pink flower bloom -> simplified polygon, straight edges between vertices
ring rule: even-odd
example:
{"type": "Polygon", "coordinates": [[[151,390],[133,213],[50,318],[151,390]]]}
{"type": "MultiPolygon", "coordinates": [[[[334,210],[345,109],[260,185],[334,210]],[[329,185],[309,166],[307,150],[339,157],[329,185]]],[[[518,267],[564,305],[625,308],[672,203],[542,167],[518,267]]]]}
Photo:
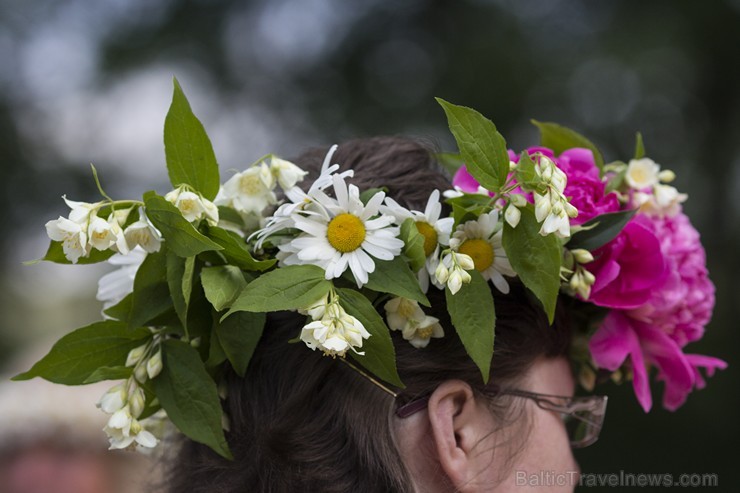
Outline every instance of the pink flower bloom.
{"type": "Polygon", "coordinates": [[[624,228],[615,239],[593,252],[595,260],[585,266],[596,278],[588,301],[600,306],[612,308],[631,309],[643,306],[650,298],[655,289],[662,287],[668,273],[668,266],[661,248],[660,242],[652,230],[650,222],[642,216],[635,216],[624,228]]]}
{"type": "Polygon", "coordinates": [[[589,347],[596,366],[613,371],[618,369],[629,355],[633,376],[633,387],[639,403],[647,413],[652,407],[652,400],[648,378],[648,365],[652,364],[658,368],[658,380],[665,381],[665,390],[663,398],[663,407],[672,411],[681,406],[690,392],[695,388],[702,389],[706,383],[698,369],[703,368],[710,377],[716,369],[727,368],[727,363],[719,359],[701,355],[685,354],[674,340],[657,327],[630,317],[622,311],[613,310],[590,340],[589,347]]]}
{"type": "MultiPolygon", "coordinates": [[[[674,410],[681,406],[694,388],[704,388],[705,381],[698,369],[703,368],[710,377],[716,369],[724,369],[728,364],[719,359],[706,356],[683,353],[682,349],[688,342],[698,340],[703,334],[705,325],[709,322],[714,304],[714,286],[708,278],[705,262],[705,254],[697,232],[684,214],[680,212],[672,217],[637,216],[630,224],[638,220],[658,238],[668,274],[660,285],[651,289],[644,304],[629,310],[613,310],[590,341],[590,350],[597,366],[612,370],[618,369],[629,355],[633,374],[633,385],[638,401],[646,412],[652,405],[647,373],[649,364],[658,368],[658,379],[665,382],[663,405],[666,409],[674,410]]],[[[604,248],[618,241],[618,238],[604,248]]],[[[599,275],[594,272],[599,283],[599,275]]]]}

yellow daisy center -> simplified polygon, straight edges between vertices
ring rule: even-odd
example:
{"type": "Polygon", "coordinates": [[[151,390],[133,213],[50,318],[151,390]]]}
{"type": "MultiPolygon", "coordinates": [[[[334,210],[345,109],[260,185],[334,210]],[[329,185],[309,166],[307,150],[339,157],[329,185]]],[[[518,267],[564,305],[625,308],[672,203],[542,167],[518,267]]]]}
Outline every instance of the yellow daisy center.
{"type": "Polygon", "coordinates": [[[428,223],[419,221],[415,223],[418,232],[424,237],[424,252],[426,257],[430,256],[434,251],[437,245],[438,241],[438,236],[436,230],[428,223]]]}
{"type": "Polygon", "coordinates": [[[433,328],[434,327],[430,326],[429,327],[421,328],[417,329],[416,333],[417,337],[424,338],[429,338],[432,336],[433,332],[433,328]]]}
{"type": "Polygon", "coordinates": [[[362,221],[355,215],[348,213],[343,213],[332,219],[328,225],[327,232],[327,238],[330,244],[337,250],[343,253],[351,252],[359,248],[362,244],[366,235],[366,230],[362,221]]]}
{"type": "Polygon", "coordinates": [[[473,259],[476,271],[482,272],[489,268],[493,264],[494,258],[494,252],[492,246],[486,240],[480,239],[469,239],[462,243],[462,244],[459,248],[459,252],[468,255],[473,259]]]}

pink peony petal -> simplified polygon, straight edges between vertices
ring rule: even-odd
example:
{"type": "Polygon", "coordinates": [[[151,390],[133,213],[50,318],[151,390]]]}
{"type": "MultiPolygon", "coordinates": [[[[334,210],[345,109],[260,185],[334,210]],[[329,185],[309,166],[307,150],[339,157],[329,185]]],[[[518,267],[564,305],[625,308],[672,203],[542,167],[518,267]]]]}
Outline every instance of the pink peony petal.
{"type": "Polygon", "coordinates": [[[479,184],[477,181],[467,170],[465,164],[458,169],[453,178],[452,182],[454,186],[459,187],[463,191],[469,193],[474,193],[478,192],[479,184]]]}

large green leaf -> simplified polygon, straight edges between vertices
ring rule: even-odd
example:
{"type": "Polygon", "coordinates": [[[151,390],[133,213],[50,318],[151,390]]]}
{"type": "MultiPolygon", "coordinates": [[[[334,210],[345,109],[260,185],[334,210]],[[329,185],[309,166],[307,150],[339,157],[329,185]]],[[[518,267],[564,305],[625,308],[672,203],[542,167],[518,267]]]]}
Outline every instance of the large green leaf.
{"type": "Polygon", "coordinates": [[[167,281],[167,249],[163,248],[158,252],[148,254],[137,271],[134,281],[134,288],[131,301],[131,309],[128,319],[129,328],[145,325],[151,320],[171,309],[173,305],[173,300],[171,296],[167,281]]]}
{"type": "Polygon", "coordinates": [[[245,241],[236,233],[217,227],[208,227],[207,234],[209,238],[222,247],[221,254],[232,264],[244,270],[255,271],[264,271],[270,268],[276,263],[276,259],[262,260],[258,260],[254,259],[247,247],[245,241]]]}
{"type": "Polygon", "coordinates": [[[339,288],[338,292],[340,303],[347,313],[360,321],[371,336],[365,340],[361,349],[366,354],[358,355],[351,351],[347,352],[353,359],[377,377],[398,387],[404,387],[396,368],[396,360],[395,351],[388,327],[368,299],[360,293],[353,289],[339,288]]]}
{"type": "Polygon", "coordinates": [[[222,410],[216,384],[208,374],[197,351],[185,342],[177,340],[167,340],[162,343],[163,371],[152,381],[156,395],[169,418],[181,432],[193,440],[208,446],[225,458],[233,459],[222,429],[222,410]]]}
{"type": "Polygon", "coordinates": [[[177,255],[183,257],[191,257],[205,251],[221,250],[222,247],[197,231],[193,225],[184,218],[179,210],[172,204],[151,190],[144,194],[144,199],[147,216],[157,229],[161,232],[167,243],[167,247],[177,255]]]}
{"type": "Polygon", "coordinates": [[[407,263],[400,257],[396,257],[390,261],[375,260],[375,271],[369,275],[368,281],[365,285],[366,288],[379,292],[388,293],[420,302],[426,306],[430,306],[429,301],[421,289],[416,275],[411,271],[407,263]]]}
{"type": "Polygon", "coordinates": [[[129,351],[145,343],[152,335],[147,329],[139,328],[132,330],[123,322],[109,320],[94,323],[71,332],[56,342],[49,352],[28,371],[15,376],[12,380],[26,380],[36,377],[40,377],[52,382],[67,385],[84,385],[101,368],[124,365],[129,351]]]}
{"type": "Polygon", "coordinates": [[[318,300],[328,293],[332,286],[331,281],[326,280],[324,270],[319,267],[311,265],[293,265],[274,270],[264,274],[247,285],[233,305],[225,317],[239,311],[260,312],[268,312],[304,308],[318,300]]]}
{"type": "Polygon", "coordinates": [[[593,154],[595,163],[600,170],[604,168],[604,162],[602,154],[592,142],[582,135],[569,128],[550,122],[542,122],[535,120],[531,120],[534,125],[540,130],[542,146],[552,149],[557,156],[566,150],[577,147],[590,149],[593,154]]]}
{"type": "Polygon", "coordinates": [[[164,133],[165,152],[168,172],[172,185],[176,187],[182,184],[188,184],[209,200],[213,200],[218,192],[220,184],[218,165],[211,143],[202,124],[192,112],[190,105],[177,80],[174,79],[173,99],[165,120],[164,133]]]}
{"type": "Polygon", "coordinates": [[[488,381],[490,373],[490,368],[494,350],[495,324],[495,311],[493,297],[487,282],[478,271],[470,271],[471,282],[463,285],[459,291],[453,295],[449,289],[445,289],[447,306],[452,323],[468,354],[479,368],[484,382],[488,381]]]}
{"type": "Polygon", "coordinates": [[[133,374],[133,367],[120,366],[107,366],[99,368],[89,375],[84,382],[84,384],[88,384],[108,380],[122,380],[127,379],[133,374]]]}
{"type": "Polygon", "coordinates": [[[262,335],[266,319],[266,315],[262,313],[239,312],[234,314],[215,326],[214,330],[217,336],[220,347],[227,357],[237,374],[243,377],[247,369],[249,362],[262,335]]]}
{"type": "Polygon", "coordinates": [[[201,282],[207,299],[218,312],[231,306],[243,289],[247,286],[247,282],[239,268],[231,265],[225,265],[225,266],[209,267],[204,268],[201,272],[201,282]]]}
{"type": "Polygon", "coordinates": [[[515,229],[505,222],[502,241],[504,249],[513,268],[527,288],[540,300],[550,322],[553,322],[560,285],[560,269],[562,258],[562,246],[559,239],[553,234],[543,236],[539,234],[540,226],[535,217],[531,204],[521,209],[521,220],[515,229]]]}
{"type": "Polygon", "coordinates": [[[509,169],[509,159],[505,140],[497,130],[493,122],[471,108],[455,105],[440,98],[435,98],[445,111],[450,129],[457,142],[460,153],[468,171],[478,182],[482,186],[493,192],[497,192],[506,181],[509,169]]]}
{"type": "Polygon", "coordinates": [[[632,217],[637,213],[637,209],[610,213],[606,213],[593,218],[587,222],[581,225],[584,229],[573,234],[567,245],[569,249],[573,249],[580,248],[592,251],[604,245],[616,237],[622,230],[632,217]]]}

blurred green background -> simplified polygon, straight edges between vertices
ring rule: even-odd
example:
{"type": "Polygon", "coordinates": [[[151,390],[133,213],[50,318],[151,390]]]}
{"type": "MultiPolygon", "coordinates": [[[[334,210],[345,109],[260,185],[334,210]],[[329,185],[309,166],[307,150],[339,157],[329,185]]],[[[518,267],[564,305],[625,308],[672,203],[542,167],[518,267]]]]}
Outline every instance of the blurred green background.
{"type": "Polygon", "coordinates": [[[690,1],[434,0],[154,0],[3,0],[0,6],[0,209],[3,213],[0,331],[0,371],[14,371],[45,350],[59,334],[98,319],[100,306],[94,299],[97,279],[106,267],[22,266],[20,262],[42,256],[46,245],[44,222],[67,212],[60,195],[89,202],[98,199],[88,165],[95,163],[107,192],[117,198],[137,197],[146,189],[167,190],[162,141],[163,120],[171,98],[171,77],[176,74],[211,137],[223,170],[241,168],[269,151],[289,158],[309,145],[327,145],[350,137],[397,133],[430,138],[446,150],[455,149],[434,96],[473,107],[492,118],[515,150],[538,142],[529,118],[561,122],[591,137],[609,160],[630,158],[636,129],[643,133],[649,157],[678,173],[677,187],[691,196],[685,208],[701,233],[717,293],[717,307],[704,339],[686,350],[721,357],[731,364],[674,414],[660,408],[661,384],[652,384],[657,408],[645,416],[628,386],[601,388],[611,399],[601,441],[576,455],[584,472],[718,473],[720,486],[709,491],[737,491],[740,434],[738,424],[738,293],[733,281],[740,272],[740,0],[690,1]]]}

